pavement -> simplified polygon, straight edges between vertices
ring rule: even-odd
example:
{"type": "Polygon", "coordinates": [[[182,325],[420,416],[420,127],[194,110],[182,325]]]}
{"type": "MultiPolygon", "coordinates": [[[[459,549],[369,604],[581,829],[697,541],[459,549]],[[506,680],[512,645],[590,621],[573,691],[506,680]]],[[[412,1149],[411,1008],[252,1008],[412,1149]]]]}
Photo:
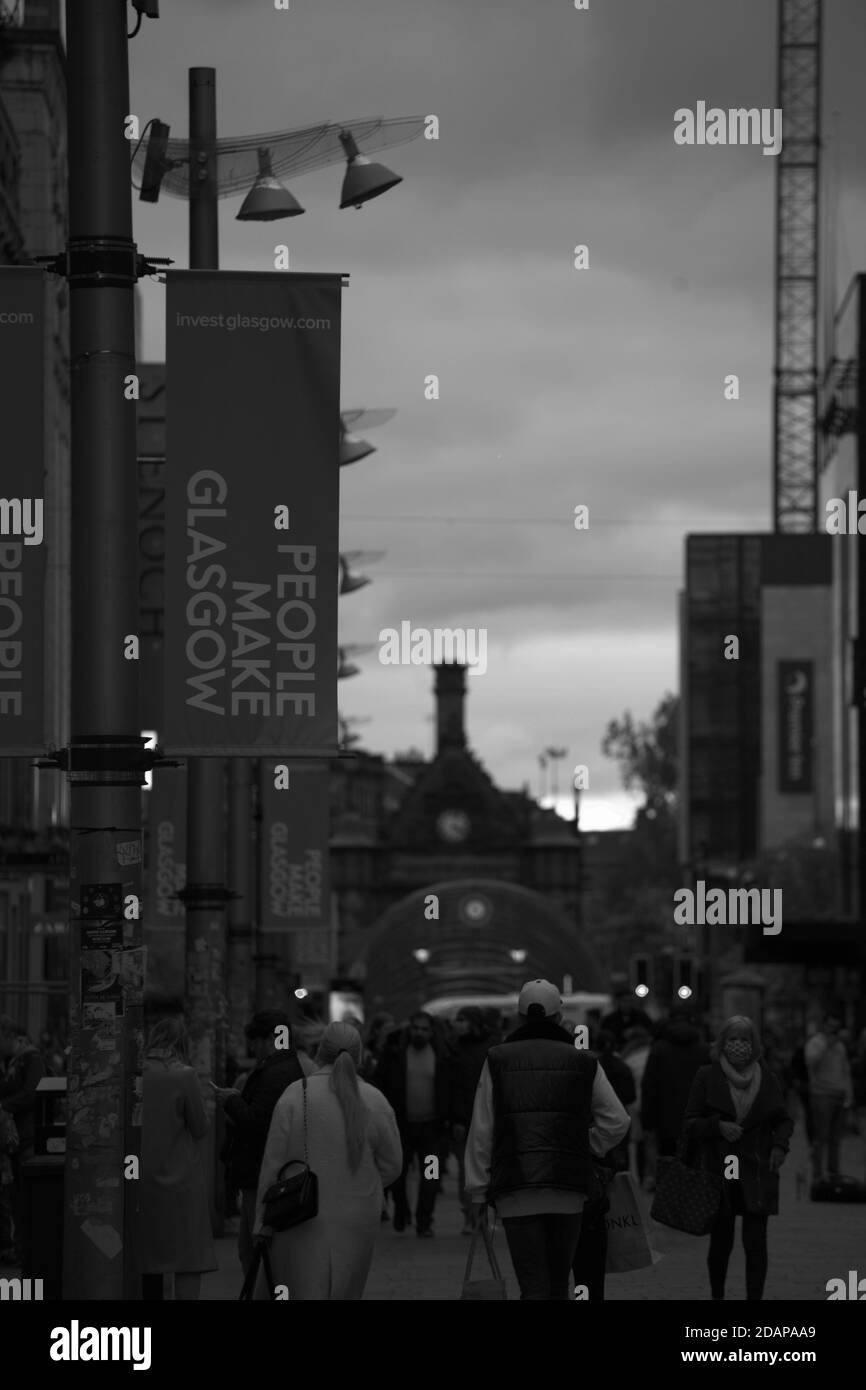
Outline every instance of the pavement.
{"type": "MultiPolygon", "coordinates": [[[[780,1214],[769,1222],[769,1271],[764,1300],[827,1301],[826,1285],[829,1278],[846,1278],[850,1269],[866,1277],[866,1204],[848,1205],[809,1202],[807,1194],[809,1169],[804,1135],[798,1129],[781,1175],[780,1214]]],[[[382,1225],[364,1300],[444,1301],[459,1300],[470,1238],[461,1235],[462,1219],[456,1192],[456,1164],[453,1159],[434,1213],[434,1238],[420,1239],[411,1228],[398,1235],[390,1223],[382,1225]]],[[[638,1194],[651,1247],[660,1257],[652,1267],[626,1274],[608,1274],[605,1290],[606,1301],[707,1301],[709,1296],[705,1262],[709,1238],[693,1238],[650,1221],[651,1196],[638,1194]]],[[[202,1277],[202,1300],[236,1300],[242,1283],[234,1236],[217,1240],[219,1271],[202,1277]]],[[[866,1179],[866,1142],[853,1135],[844,1139],[841,1171],[866,1179]]],[[[744,1270],[739,1223],[729,1271],[727,1299],[744,1300],[744,1270]]],[[[501,1224],[496,1227],[495,1245],[510,1300],[520,1298],[501,1224]]],[[[478,1252],[474,1276],[483,1277],[483,1252],[478,1252]]]]}

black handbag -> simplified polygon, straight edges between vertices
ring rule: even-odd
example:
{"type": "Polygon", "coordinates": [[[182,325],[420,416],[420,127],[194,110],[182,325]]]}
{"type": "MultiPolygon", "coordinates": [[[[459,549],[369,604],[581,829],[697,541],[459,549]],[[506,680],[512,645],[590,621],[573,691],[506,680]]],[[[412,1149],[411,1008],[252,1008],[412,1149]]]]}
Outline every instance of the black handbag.
{"type": "Polygon", "coordinates": [[[304,1161],[291,1160],[279,1170],[277,1182],[264,1193],[262,1225],[276,1232],[286,1231],[318,1215],[318,1176],[309,1168],[307,1146],[307,1082],[305,1076],[302,1081],[303,1091],[304,1134],[304,1161]],[[287,1177],[282,1176],[290,1167],[300,1170],[287,1177]]]}
{"type": "Polygon", "coordinates": [[[693,1147],[684,1136],[680,1139],[676,1158],[660,1157],[657,1161],[656,1190],[650,1213],[651,1218],[659,1223],[692,1235],[703,1236],[711,1232],[724,1196],[724,1180],[721,1175],[709,1172],[690,1163],[693,1147]]]}

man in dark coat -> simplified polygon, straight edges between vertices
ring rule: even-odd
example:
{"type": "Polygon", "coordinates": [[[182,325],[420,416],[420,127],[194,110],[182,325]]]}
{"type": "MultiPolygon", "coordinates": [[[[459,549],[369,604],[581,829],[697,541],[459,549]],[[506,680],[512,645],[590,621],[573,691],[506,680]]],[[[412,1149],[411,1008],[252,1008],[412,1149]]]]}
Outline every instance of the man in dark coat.
{"type": "Polygon", "coordinates": [[[626,1134],[630,1121],[594,1055],[574,1046],[574,1038],[561,1027],[562,1003],[558,989],[550,981],[538,980],[525,983],[517,1001],[521,1025],[504,1043],[490,1049],[478,1086],[466,1154],[466,1186],[475,1202],[493,1204],[502,1218],[522,1300],[567,1300],[570,1271],[578,1241],[584,1202],[601,1194],[593,1160],[603,1155],[626,1134]]]}
{"type": "Polygon", "coordinates": [[[405,1182],[414,1157],[419,1163],[419,1182],[415,1218],[416,1232],[419,1237],[432,1237],[432,1220],[439,1183],[438,1170],[452,1116],[451,1103],[451,1057],[436,1037],[432,1017],[420,1010],[410,1020],[408,1030],[391,1046],[386,1047],[375,1080],[395,1112],[404,1154],[403,1171],[391,1188],[394,1199],[394,1229],[400,1233],[411,1223],[405,1182]],[[426,1172],[431,1158],[436,1158],[436,1174],[426,1172]]]}
{"type": "Polygon", "coordinates": [[[245,1035],[256,1062],[241,1092],[233,1088],[221,1088],[217,1092],[229,1124],[227,1165],[232,1186],[241,1193],[241,1210],[238,1244],[238,1254],[246,1276],[254,1254],[253,1237],[258,1179],[273,1112],[277,1102],[288,1086],[304,1075],[296,1050],[291,1045],[291,1034],[287,1015],[279,1011],[262,1011],[254,1016],[245,1029],[245,1035]]]}
{"type": "Polygon", "coordinates": [[[15,1262],[30,1274],[30,1237],[22,1181],[21,1163],[34,1155],[34,1134],[37,1086],[46,1074],[46,1065],[38,1049],[34,1046],[23,1027],[16,1027],[12,1020],[4,1017],[0,1023],[0,1051],[7,1062],[6,1074],[0,1085],[0,1105],[14,1120],[18,1135],[19,1146],[11,1157],[12,1172],[11,1199],[14,1234],[13,1251],[15,1262]]]}
{"type": "Polygon", "coordinates": [[[654,1135],[657,1155],[674,1157],[682,1130],[686,1107],[692,1082],[699,1068],[709,1062],[709,1050],[688,1006],[674,1006],[649,1053],[641,1085],[641,1122],[645,1130],[654,1135]]]}

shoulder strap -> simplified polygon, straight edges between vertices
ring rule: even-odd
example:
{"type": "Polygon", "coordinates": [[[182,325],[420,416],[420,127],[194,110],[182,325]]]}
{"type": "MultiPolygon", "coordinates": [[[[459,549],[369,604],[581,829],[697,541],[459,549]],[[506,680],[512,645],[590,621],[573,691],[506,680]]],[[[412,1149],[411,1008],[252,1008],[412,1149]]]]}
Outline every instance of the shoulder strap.
{"type": "Polygon", "coordinates": [[[304,1136],[304,1152],[305,1156],[304,1160],[308,1167],[307,1121],[307,1080],[305,1075],[302,1079],[303,1097],[304,1136]]]}

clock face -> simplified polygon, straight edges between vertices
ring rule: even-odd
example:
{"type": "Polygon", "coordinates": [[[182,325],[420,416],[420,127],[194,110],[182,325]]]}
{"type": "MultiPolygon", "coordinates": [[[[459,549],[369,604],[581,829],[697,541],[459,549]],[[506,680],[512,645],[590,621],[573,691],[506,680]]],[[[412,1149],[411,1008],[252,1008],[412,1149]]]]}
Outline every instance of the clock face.
{"type": "Polygon", "coordinates": [[[463,810],[446,810],[439,815],[436,822],[438,833],[443,840],[450,843],[458,843],[466,839],[469,834],[471,826],[468,815],[463,810]]]}

